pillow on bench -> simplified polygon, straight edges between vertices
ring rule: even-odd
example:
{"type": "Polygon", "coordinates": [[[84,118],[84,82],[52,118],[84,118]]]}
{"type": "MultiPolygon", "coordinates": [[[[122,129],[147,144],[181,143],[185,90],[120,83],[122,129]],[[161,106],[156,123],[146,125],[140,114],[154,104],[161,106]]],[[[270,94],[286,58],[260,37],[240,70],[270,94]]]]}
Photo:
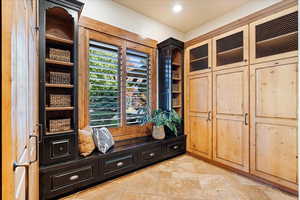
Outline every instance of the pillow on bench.
{"type": "Polygon", "coordinates": [[[110,132],[107,128],[103,127],[104,128],[93,128],[93,136],[94,142],[98,149],[101,153],[106,153],[115,143],[113,138],[110,132]]]}
{"type": "Polygon", "coordinates": [[[95,144],[93,140],[92,131],[93,130],[89,127],[85,127],[82,131],[80,128],[78,132],[79,136],[79,139],[78,144],[79,142],[79,147],[80,155],[84,156],[85,157],[89,155],[93,152],[95,148],[95,144]]]}

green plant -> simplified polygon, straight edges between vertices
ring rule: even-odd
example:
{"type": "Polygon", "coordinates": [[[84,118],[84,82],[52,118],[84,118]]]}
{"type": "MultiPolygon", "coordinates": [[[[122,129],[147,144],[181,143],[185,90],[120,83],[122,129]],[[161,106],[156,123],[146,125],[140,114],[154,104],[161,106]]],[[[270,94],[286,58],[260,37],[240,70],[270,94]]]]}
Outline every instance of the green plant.
{"type": "Polygon", "coordinates": [[[177,128],[181,123],[181,119],[180,117],[175,110],[172,109],[171,111],[166,111],[159,109],[158,110],[154,110],[151,115],[149,114],[144,115],[144,116],[141,120],[141,124],[152,123],[156,126],[167,126],[177,137],[178,132],[177,128]]]}

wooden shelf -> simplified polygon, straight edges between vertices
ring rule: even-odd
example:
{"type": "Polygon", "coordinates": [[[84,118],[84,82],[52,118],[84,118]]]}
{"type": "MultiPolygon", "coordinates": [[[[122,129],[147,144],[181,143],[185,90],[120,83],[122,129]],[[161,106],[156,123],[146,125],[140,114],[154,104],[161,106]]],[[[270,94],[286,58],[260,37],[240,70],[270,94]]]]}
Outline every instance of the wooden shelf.
{"type": "Polygon", "coordinates": [[[46,34],[46,39],[52,41],[53,41],[57,43],[67,44],[72,45],[74,43],[73,40],[66,39],[55,36],[50,34],[46,34]]]}
{"type": "Polygon", "coordinates": [[[51,135],[58,134],[71,133],[75,131],[72,129],[69,130],[64,131],[50,132],[46,132],[46,135],[51,135]]]}
{"type": "Polygon", "coordinates": [[[208,59],[208,56],[204,56],[206,57],[202,57],[200,58],[194,59],[190,61],[191,63],[194,62],[202,60],[208,59]]]}
{"type": "Polygon", "coordinates": [[[181,63],[175,62],[173,62],[172,65],[177,66],[181,66],[181,63]]]}
{"type": "Polygon", "coordinates": [[[75,64],[70,62],[59,61],[53,60],[46,58],[46,63],[49,64],[59,65],[66,66],[72,66],[75,64]]]}
{"type": "Polygon", "coordinates": [[[289,41],[297,40],[298,35],[298,31],[294,31],[296,32],[293,32],[282,35],[272,38],[264,40],[255,43],[259,46],[281,46],[286,44],[284,43],[289,43],[289,41]]]}
{"type": "Polygon", "coordinates": [[[182,92],[180,91],[172,91],[172,93],[176,94],[180,94],[182,92]]]}
{"type": "Polygon", "coordinates": [[[171,107],[176,108],[181,108],[181,105],[174,105],[171,107]]]}
{"type": "Polygon", "coordinates": [[[182,79],[179,77],[173,77],[172,80],[180,81],[182,79]]]}
{"type": "Polygon", "coordinates": [[[74,88],[74,85],[66,84],[54,84],[46,83],[46,87],[59,88],[74,88]]]}
{"type": "Polygon", "coordinates": [[[241,53],[242,53],[243,49],[243,47],[239,47],[232,49],[217,53],[218,55],[225,56],[225,55],[228,56],[235,55],[241,53]]]}
{"type": "Polygon", "coordinates": [[[46,107],[46,111],[61,111],[68,110],[72,110],[75,108],[73,107],[46,107]]]}

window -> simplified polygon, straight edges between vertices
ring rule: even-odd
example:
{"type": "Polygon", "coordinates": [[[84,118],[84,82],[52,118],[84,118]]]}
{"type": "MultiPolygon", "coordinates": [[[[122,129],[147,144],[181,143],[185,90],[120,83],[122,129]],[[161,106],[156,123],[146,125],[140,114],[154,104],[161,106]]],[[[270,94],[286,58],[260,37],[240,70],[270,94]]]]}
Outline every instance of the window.
{"type": "Polygon", "coordinates": [[[115,46],[99,42],[94,41],[90,41],[89,54],[89,108],[90,126],[101,126],[116,127],[120,126],[120,78],[119,48],[115,46]]]}
{"type": "Polygon", "coordinates": [[[125,56],[122,56],[121,48],[117,46],[92,40],[90,40],[89,45],[89,116],[90,126],[95,127],[105,126],[106,127],[116,127],[137,125],[141,124],[141,120],[151,107],[150,99],[151,95],[150,80],[150,58],[149,54],[139,51],[130,49],[126,49],[125,56]]]}

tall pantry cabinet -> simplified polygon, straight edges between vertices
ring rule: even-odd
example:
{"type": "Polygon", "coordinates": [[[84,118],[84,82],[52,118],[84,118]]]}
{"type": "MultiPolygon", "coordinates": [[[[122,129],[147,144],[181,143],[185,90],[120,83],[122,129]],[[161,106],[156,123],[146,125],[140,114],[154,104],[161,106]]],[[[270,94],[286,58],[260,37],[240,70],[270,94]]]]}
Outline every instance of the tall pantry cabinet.
{"type": "Polygon", "coordinates": [[[298,16],[297,7],[292,7],[223,34],[214,37],[208,40],[186,48],[185,53],[185,106],[185,116],[186,132],[188,136],[188,151],[192,153],[226,166],[270,182],[287,190],[297,191],[297,112],[298,34],[298,16]]]}

